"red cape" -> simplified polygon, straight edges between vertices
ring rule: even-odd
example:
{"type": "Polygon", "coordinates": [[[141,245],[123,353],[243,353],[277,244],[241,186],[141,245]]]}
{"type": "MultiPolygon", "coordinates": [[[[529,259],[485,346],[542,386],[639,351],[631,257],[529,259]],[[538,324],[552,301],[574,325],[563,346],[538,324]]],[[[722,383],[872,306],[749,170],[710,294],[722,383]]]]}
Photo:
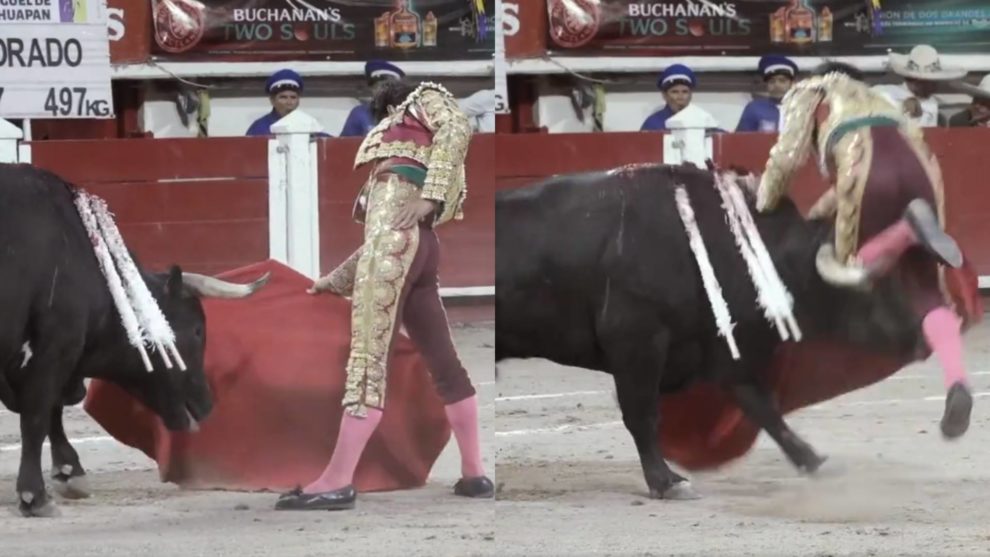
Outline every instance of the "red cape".
{"type": "MultiPolygon", "coordinates": [[[[878,355],[837,342],[803,341],[783,343],[779,346],[769,367],[763,371],[767,384],[773,387],[773,397],[784,414],[831,399],[887,378],[911,362],[911,357],[896,358],[878,355]]],[[[695,385],[685,391],[660,397],[661,430],[657,434],[666,458],[689,470],[712,469],[747,454],[755,442],[760,430],[747,419],[737,405],[720,389],[708,383],[695,385]]],[[[946,282],[957,311],[964,319],[964,328],[982,320],[983,306],[979,295],[977,276],[967,263],[959,270],[946,270],[946,282]]]]}
{"type": "MultiPolygon", "coordinates": [[[[214,409],[196,434],[168,432],[156,416],[113,384],[92,380],[83,408],[114,438],[145,453],[157,462],[162,480],[193,488],[261,489],[282,490],[314,481],[330,460],[342,412],[341,404],[350,339],[350,301],[331,295],[312,296],[305,293],[312,281],[276,261],[267,261],[221,274],[222,279],[246,283],[269,271],[270,283],[246,300],[205,299],[203,303],[207,318],[206,374],[215,399],[214,409]]],[[[391,362],[385,413],[357,468],[355,483],[360,491],[393,490],[422,486],[450,436],[449,424],[424,364],[408,338],[400,336],[391,362]]]]}

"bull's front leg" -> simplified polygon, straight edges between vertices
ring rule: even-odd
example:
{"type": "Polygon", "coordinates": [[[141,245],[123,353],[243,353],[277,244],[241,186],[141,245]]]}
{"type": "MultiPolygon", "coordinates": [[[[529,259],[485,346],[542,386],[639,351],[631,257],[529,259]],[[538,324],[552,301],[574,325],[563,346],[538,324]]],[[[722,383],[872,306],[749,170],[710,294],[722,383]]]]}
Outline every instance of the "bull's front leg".
{"type": "Polygon", "coordinates": [[[657,434],[659,422],[658,397],[660,378],[666,357],[669,343],[669,333],[661,331],[650,337],[644,338],[639,335],[630,335],[609,343],[606,348],[610,371],[614,377],[618,399],[624,424],[632,436],[638,452],[646,481],[652,498],[685,500],[699,498],[688,480],[671,470],[663,457],[657,434]]]}
{"type": "Polygon", "coordinates": [[[771,436],[793,464],[800,470],[807,473],[813,473],[825,462],[826,458],[818,455],[810,444],[806,442],[791,430],[774,404],[770,396],[763,387],[752,382],[743,382],[731,385],[731,391],[736,401],[747,417],[771,436]]]}
{"type": "Polygon", "coordinates": [[[51,475],[55,491],[67,499],[81,499],[90,497],[91,492],[85,470],[81,464],[77,453],[68,440],[63,426],[63,406],[59,405],[52,411],[49,438],[51,447],[52,469],[51,475]]]}

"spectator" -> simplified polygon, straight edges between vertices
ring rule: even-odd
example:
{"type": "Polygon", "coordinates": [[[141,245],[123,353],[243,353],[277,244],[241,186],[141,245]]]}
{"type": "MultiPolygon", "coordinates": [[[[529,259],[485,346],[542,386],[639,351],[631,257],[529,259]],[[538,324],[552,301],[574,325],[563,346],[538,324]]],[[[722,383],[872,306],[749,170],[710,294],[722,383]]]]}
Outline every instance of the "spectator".
{"type": "MultiPolygon", "coordinates": [[[[370,103],[364,102],[352,109],[347,118],[340,134],[341,137],[364,137],[377,123],[372,114],[370,103]]],[[[365,64],[365,74],[368,86],[371,90],[373,97],[381,83],[388,80],[404,78],[405,74],[400,68],[386,61],[380,60],[371,60],[365,64]]]]}
{"type": "Polygon", "coordinates": [[[246,136],[263,136],[272,134],[270,130],[271,125],[295,110],[300,105],[300,97],[303,90],[303,80],[298,73],[290,69],[282,69],[272,74],[267,80],[265,89],[268,94],[272,107],[272,111],[254,121],[246,132],[246,136]]]}
{"type": "Polygon", "coordinates": [[[459,100],[458,103],[461,109],[469,118],[473,131],[477,133],[493,133],[495,130],[495,117],[494,113],[495,105],[495,93],[494,89],[482,89],[464,99],[459,100]]]}
{"type": "Polygon", "coordinates": [[[674,64],[665,69],[659,77],[657,85],[662,92],[666,105],[663,109],[649,116],[642,124],[641,131],[653,131],[666,130],[666,120],[688,106],[691,102],[693,91],[697,84],[695,76],[692,70],[683,64],[674,64]]]}
{"type": "Polygon", "coordinates": [[[963,89],[972,95],[972,100],[970,105],[965,109],[949,119],[949,127],[974,127],[979,126],[986,127],[990,127],[990,73],[982,79],[979,86],[973,86],[966,84],[960,85],[963,89]]]}
{"type": "Polygon", "coordinates": [[[921,127],[937,127],[939,119],[939,108],[937,99],[933,96],[940,82],[958,79],[964,77],[967,71],[943,68],[936,49],[928,45],[917,45],[908,56],[891,52],[889,56],[889,67],[897,74],[905,78],[904,83],[900,85],[878,85],[873,89],[885,96],[896,106],[901,107],[903,113],[921,127]]]}
{"type": "Polygon", "coordinates": [[[745,108],[736,129],[739,132],[777,132],[781,116],[779,107],[781,100],[794,83],[797,71],[796,63],[783,56],[769,55],[761,58],[759,62],[759,71],[766,85],[767,97],[752,100],[745,108]]]}

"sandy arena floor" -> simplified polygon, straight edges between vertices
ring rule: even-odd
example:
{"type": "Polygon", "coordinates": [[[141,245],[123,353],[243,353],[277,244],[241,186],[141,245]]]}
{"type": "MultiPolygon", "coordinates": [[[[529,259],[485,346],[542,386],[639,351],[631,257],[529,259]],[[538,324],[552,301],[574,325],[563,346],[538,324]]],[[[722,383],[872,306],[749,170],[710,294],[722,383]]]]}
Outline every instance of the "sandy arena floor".
{"type": "MultiPolygon", "coordinates": [[[[356,511],[336,513],[294,513],[274,511],[275,494],[180,490],[174,485],[160,483],[153,462],[143,454],[111,439],[78,407],[67,410],[66,428],[88,470],[95,496],[80,503],[60,500],[61,517],[54,519],[22,519],[16,509],[14,489],[19,457],[19,417],[0,408],[0,557],[68,556],[75,557],[323,557],[334,555],[405,555],[454,556],[495,554],[494,503],[490,500],[471,500],[453,496],[451,489],[460,474],[459,456],[453,438],[435,466],[427,487],[418,490],[361,495],[356,511]]],[[[482,447],[488,469],[494,471],[493,375],[494,325],[454,328],[455,341],[478,389],[481,403],[482,447]]],[[[48,475],[48,452],[46,446],[44,470],[48,475]]]]}
{"type": "Polygon", "coordinates": [[[910,367],[886,382],[789,417],[794,428],[830,458],[832,477],[810,480],[797,475],[773,443],[763,438],[751,455],[716,473],[690,475],[705,499],[687,502],[649,501],[632,441],[620,423],[609,376],[535,360],[504,362],[498,386],[492,385],[492,326],[455,329],[455,337],[482,396],[483,446],[489,468],[496,462],[499,502],[466,501],[448,494],[458,475],[458,455],[453,440],[441,458],[426,489],[362,496],[357,512],[347,513],[275,513],[272,494],[182,491],[160,481],[146,456],[111,440],[77,408],[66,423],[91,474],[95,495],[90,501],[60,502],[61,518],[24,520],[15,515],[13,490],[18,458],[17,416],[0,411],[0,557],[46,556],[310,557],[367,553],[391,555],[695,555],[699,556],[990,555],[990,428],[986,406],[990,392],[990,349],[990,326],[968,335],[968,360],[978,397],[972,429],[960,443],[945,443],[938,434],[942,390],[936,367],[927,364],[910,367]]]}
{"type": "Polygon", "coordinates": [[[606,555],[785,556],[990,555],[990,379],[990,325],[967,334],[967,359],[977,397],[971,429],[959,442],[944,442],[938,430],[943,393],[939,369],[931,364],[915,365],[879,384],[788,417],[795,430],[831,460],[825,464],[836,477],[813,479],[800,477],[769,438],[763,435],[754,451],[719,472],[689,475],[704,498],[696,501],[656,501],[645,498],[646,487],[631,438],[621,423],[609,375],[558,366],[543,360],[510,361],[500,364],[496,403],[496,463],[500,491],[496,505],[498,546],[508,555],[606,555]]]}

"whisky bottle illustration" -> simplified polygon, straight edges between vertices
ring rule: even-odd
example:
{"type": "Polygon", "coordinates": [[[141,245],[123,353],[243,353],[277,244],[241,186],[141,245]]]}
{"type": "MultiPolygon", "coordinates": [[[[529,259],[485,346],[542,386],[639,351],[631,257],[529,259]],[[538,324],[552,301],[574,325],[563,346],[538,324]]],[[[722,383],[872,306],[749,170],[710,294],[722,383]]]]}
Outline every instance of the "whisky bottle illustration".
{"type": "Polygon", "coordinates": [[[819,20],[818,42],[831,42],[833,33],[833,16],[831,11],[827,6],[822,9],[819,20]]]}
{"type": "Polygon", "coordinates": [[[777,44],[786,42],[785,26],[784,21],[784,16],[785,8],[781,7],[770,15],[770,35],[771,43],[777,44]]]}
{"type": "Polygon", "coordinates": [[[432,11],[429,11],[424,19],[423,30],[423,38],[422,43],[424,47],[437,46],[437,20],[432,11]]]}
{"type": "Polygon", "coordinates": [[[389,19],[390,26],[391,46],[398,48],[415,48],[420,46],[420,16],[408,9],[408,0],[397,0],[398,9],[392,13],[389,19]]]}
{"type": "Polygon", "coordinates": [[[815,12],[801,0],[791,0],[791,6],[785,10],[785,25],[787,33],[788,42],[795,44],[807,44],[815,41],[815,12]]]}
{"type": "Polygon", "coordinates": [[[383,15],[375,19],[374,26],[375,24],[375,48],[385,48],[389,47],[389,21],[388,14],[383,14],[383,15]]]}

